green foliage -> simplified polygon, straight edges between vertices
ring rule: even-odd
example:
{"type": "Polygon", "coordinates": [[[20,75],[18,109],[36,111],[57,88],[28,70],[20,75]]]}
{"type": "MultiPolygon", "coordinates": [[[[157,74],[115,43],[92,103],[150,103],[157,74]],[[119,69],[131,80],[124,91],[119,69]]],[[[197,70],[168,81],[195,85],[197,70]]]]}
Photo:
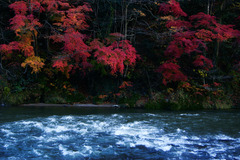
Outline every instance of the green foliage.
{"type": "Polygon", "coordinates": [[[103,97],[102,99],[100,96],[94,96],[92,99],[93,104],[103,104],[105,102],[103,97]]]}
{"type": "Polygon", "coordinates": [[[46,102],[44,103],[55,104],[63,104],[67,102],[65,99],[66,98],[60,97],[62,96],[55,94],[57,95],[53,94],[52,95],[46,96],[44,100],[46,102]]]}
{"type": "Polygon", "coordinates": [[[9,80],[2,78],[0,78],[0,101],[2,101],[4,103],[14,105],[18,105],[24,103],[40,102],[39,101],[40,95],[41,93],[39,92],[40,88],[38,84],[31,83],[33,82],[33,80],[30,76],[28,80],[23,79],[25,78],[9,80]]]}
{"type": "Polygon", "coordinates": [[[230,90],[231,96],[229,99],[232,99],[233,105],[236,108],[240,108],[240,73],[236,71],[232,71],[230,75],[234,76],[233,77],[233,81],[232,79],[231,83],[229,83],[228,88],[230,90]]]}
{"type": "Polygon", "coordinates": [[[6,79],[0,75],[0,102],[5,103],[6,100],[9,95],[10,91],[10,89],[6,79]]]}
{"type": "Polygon", "coordinates": [[[139,100],[141,96],[139,94],[135,93],[132,93],[124,96],[120,96],[118,100],[119,105],[120,104],[124,104],[132,108],[134,108],[137,101],[138,100],[139,100]]]}
{"type": "Polygon", "coordinates": [[[147,102],[145,106],[145,108],[150,109],[173,110],[192,110],[213,109],[231,109],[233,106],[231,98],[219,88],[217,89],[212,87],[210,88],[205,88],[193,86],[188,83],[184,83],[186,84],[180,85],[179,89],[175,90],[171,88],[167,89],[166,93],[160,93],[160,92],[153,94],[153,99],[147,102]]]}
{"type": "Polygon", "coordinates": [[[1,99],[0,97],[0,102],[5,103],[6,103],[9,96],[11,92],[9,91],[11,91],[9,87],[4,87],[1,91],[0,95],[1,99]]]}
{"type": "Polygon", "coordinates": [[[27,90],[25,91],[11,93],[8,97],[6,101],[7,104],[16,105],[27,103],[30,103],[31,101],[31,97],[30,99],[32,92],[31,90],[27,90]]]}
{"type": "Polygon", "coordinates": [[[98,64],[96,60],[91,60],[91,64],[94,66],[92,68],[95,70],[100,72],[101,76],[106,76],[107,74],[107,72],[103,64],[99,63],[98,64]]]}
{"type": "Polygon", "coordinates": [[[87,99],[86,98],[82,93],[76,91],[72,93],[67,95],[66,98],[66,102],[68,103],[72,103],[74,102],[83,103],[81,102],[85,103],[83,102],[87,99]]]}
{"type": "Polygon", "coordinates": [[[175,93],[171,93],[171,95],[166,96],[166,95],[162,93],[158,93],[154,94],[154,95],[153,99],[148,102],[145,106],[145,108],[150,109],[170,110],[175,110],[173,111],[180,110],[194,110],[199,109],[197,106],[190,102],[189,97],[188,95],[183,93],[182,91],[179,91],[175,93]]]}
{"type": "Polygon", "coordinates": [[[215,106],[216,109],[222,109],[220,110],[227,109],[232,109],[233,108],[232,101],[229,99],[228,99],[224,101],[216,101],[215,106]]]}
{"type": "Polygon", "coordinates": [[[202,98],[203,97],[193,97],[188,93],[187,93],[182,90],[180,90],[178,91],[172,95],[170,100],[171,102],[172,103],[177,104],[171,109],[178,110],[196,110],[201,109],[203,108],[202,101],[203,103],[202,98]]]}

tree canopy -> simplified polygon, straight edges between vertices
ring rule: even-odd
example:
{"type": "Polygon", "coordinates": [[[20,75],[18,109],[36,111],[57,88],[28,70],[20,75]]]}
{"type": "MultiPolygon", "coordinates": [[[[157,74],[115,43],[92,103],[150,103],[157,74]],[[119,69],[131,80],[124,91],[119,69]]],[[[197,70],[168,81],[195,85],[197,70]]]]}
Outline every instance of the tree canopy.
{"type": "Polygon", "coordinates": [[[30,98],[24,98],[15,103],[22,103],[26,101],[36,102],[40,101],[47,102],[48,94],[66,99],[64,97],[77,97],[66,101],[70,103],[81,100],[81,96],[86,101],[93,101],[96,96],[101,100],[120,103],[137,96],[139,100],[144,97],[159,102],[155,97],[159,92],[162,97],[161,101],[165,101],[169,96],[175,104],[176,96],[181,92],[191,97],[193,101],[204,101],[209,103],[213,100],[216,107],[216,95],[223,97],[231,97],[234,103],[238,104],[238,97],[240,62],[239,52],[240,38],[240,3],[234,0],[184,1],[171,0],[167,1],[141,0],[137,1],[113,0],[96,0],[92,1],[84,0],[79,1],[59,0],[23,0],[21,1],[2,1],[0,20],[0,79],[1,101],[6,101],[6,97],[16,94],[28,92],[30,98]],[[35,90],[41,90],[36,95],[35,90]]]}

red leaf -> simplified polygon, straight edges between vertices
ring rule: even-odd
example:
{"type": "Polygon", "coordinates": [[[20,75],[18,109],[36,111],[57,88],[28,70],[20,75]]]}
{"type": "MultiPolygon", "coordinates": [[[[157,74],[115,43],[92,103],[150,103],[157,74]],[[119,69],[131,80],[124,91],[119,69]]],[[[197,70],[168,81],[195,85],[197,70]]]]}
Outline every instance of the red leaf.
{"type": "Polygon", "coordinates": [[[170,82],[182,81],[186,81],[187,80],[187,76],[184,75],[180,70],[180,66],[174,63],[170,62],[167,62],[159,66],[158,70],[157,68],[157,72],[158,72],[162,73],[163,77],[163,84],[165,85],[170,82]]]}
{"type": "Polygon", "coordinates": [[[128,87],[132,87],[132,82],[128,81],[123,81],[123,82],[119,87],[120,89],[128,87]]]}
{"type": "Polygon", "coordinates": [[[108,46],[104,46],[103,43],[99,42],[98,40],[94,40],[90,45],[92,46],[90,47],[96,50],[94,54],[94,55],[99,63],[103,63],[105,65],[110,66],[111,70],[111,74],[115,74],[117,72],[121,72],[119,73],[123,74],[124,70],[126,64],[130,66],[131,66],[135,65],[137,57],[138,59],[139,57],[136,53],[136,51],[134,47],[132,46],[128,40],[123,40],[119,42],[115,41],[111,44],[108,46]]]}
{"type": "Polygon", "coordinates": [[[10,54],[14,51],[12,50],[19,50],[19,43],[15,41],[12,41],[14,42],[10,42],[7,46],[6,44],[1,44],[0,47],[0,52],[2,52],[6,54],[10,54]]]}
{"type": "Polygon", "coordinates": [[[160,4],[159,11],[160,13],[160,11],[164,12],[162,13],[166,15],[168,14],[172,14],[176,17],[182,16],[186,17],[187,15],[181,8],[179,2],[177,2],[174,0],[169,0],[167,4],[165,3],[160,4]]]}
{"type": "Polygon", "coordinates": [[[16,15],[25,15],[28,9],[27,6],[26,2],[22,1],[19,1],[15,2],[9,5],[9,9],[10,8],[14,11],[16,15]]]}
{"type": "Polygon", "coordinates": [[[42,13],[42,12],[46,10],[42,7],[40,2],[38,1],[40,0],[31,0],[29,4],[29,8],[31,8],[31,11],[34,11],[42,13]]]}
{"type": "Polygon", "coordinates": [[[190,16],[189,20],[190,19],[192,21],[196,20],[196,22],[195,27],[199,27],[200,26],[209,28],[210,27],[213,25],[216,25],[217,24],[216,17],[214,16],[209,15],[202,12],[199,12],[198,14],[190,16]]]}
{"type": "Polygon", "coordinates": [[[199,31],[195,33],[196,37],[203,40],[203,41],[210,42],[213,40],[211,39],[216,39],[216,35],[214,34],[213,33],[213,32],[208,30],[202,29],[200,30],[199,31]]]}
{"type": "Polygon", "coordinates": [[[216,88],[217,87],[221,86],[221,83],[214,82],[213,84],[216,88]]]}
{"type": "Polygon", "coordinates": [[[24,15],[16,14],[18,15],[15,15],[12,19],[11,17],[10,22],[11,26],[10,29],[16,31],[16,30],[25,26],[27,21],[27,17],[24,15]]]}
{"type": "Polygon", "coordinates": [[[193,63],[194,65],[200,67],[204,67],[205,70],[208,70],[213,67],[212,61],[211,60],[207,58],[202,55],[201,55],[197,56],[197,57],[193,63]]]}

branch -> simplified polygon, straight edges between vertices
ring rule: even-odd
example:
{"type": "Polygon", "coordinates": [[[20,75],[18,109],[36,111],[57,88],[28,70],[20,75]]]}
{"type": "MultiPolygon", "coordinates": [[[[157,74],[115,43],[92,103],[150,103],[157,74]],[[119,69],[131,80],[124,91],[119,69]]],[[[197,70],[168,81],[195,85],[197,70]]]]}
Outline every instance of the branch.
{"type": "Polygon", "coordinates": [[[2,63],[0,63],[0,69],[4,72],[6,72],[4,73],[8,76],[9,75],[12,77],[17,77],[14,75],[12,75],[10,71],[6,69],[3,68],[2,63]]]}

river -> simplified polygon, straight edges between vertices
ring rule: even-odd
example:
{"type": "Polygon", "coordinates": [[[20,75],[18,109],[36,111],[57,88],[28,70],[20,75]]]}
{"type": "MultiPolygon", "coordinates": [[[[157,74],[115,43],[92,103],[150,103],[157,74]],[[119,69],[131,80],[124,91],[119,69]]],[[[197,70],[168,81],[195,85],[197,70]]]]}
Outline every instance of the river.
{"type": "Polygon", "coordinates": [[[46,107],[42,108],[12,107],[7,108],[3,107],[0,110],[0,159],[22,160],[23,159],[64,159],[68,160],[75,159],[177,159],[181,159],[185,160],[190,159],[233,159],[240,160],[240,111],[203,111],[189,112],[185,111],[177,112],[135,110],[123,109],[88,109],[66,108],[50,108],[46,107]]]}

